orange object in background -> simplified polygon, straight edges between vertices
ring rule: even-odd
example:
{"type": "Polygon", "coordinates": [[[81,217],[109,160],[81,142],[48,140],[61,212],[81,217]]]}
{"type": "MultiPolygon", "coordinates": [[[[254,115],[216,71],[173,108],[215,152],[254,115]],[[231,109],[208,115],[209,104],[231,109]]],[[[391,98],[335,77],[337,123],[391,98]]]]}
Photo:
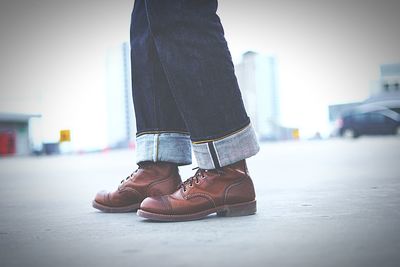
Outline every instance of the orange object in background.
{"type": "Polygon", "coordinates": [[[67,142],[71,141],[71,139],[70,130],[61,130],[60,133],[60,142],[67,142]]]}
{"type": "Polygon", "coordinates": [[[292,136],[294,140],[298,140],[300,138],[300,134],[299,129],[294,129],[292,132],[292,136]]]}
{"type": "Polygon", "coordinates": [[[10,155],[15,154],[16,149],[15,144],[15,133],[13,132],[0,132],[0,155],[10,155]]]}

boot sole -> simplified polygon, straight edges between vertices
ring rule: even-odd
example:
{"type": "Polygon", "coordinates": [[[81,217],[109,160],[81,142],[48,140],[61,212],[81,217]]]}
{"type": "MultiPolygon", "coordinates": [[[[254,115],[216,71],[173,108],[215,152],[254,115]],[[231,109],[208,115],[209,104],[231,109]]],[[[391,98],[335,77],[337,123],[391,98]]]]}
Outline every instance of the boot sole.
{"type": "Polygon", "coordinates": [[[135,212],[139,209],[140,205],[140,203],[138,203],[126,206],[118,207],[112,207],[103,205],[93,200],[92,205],[94,208],[99,210],[103,212],[110,213],[120,213],[135,212]]]}
{"type": "Polygon", "coordinates": [[[237,204],[225,205],[215,208],[191,214],[180,215],[176,215],[160,214],[148,212],[140,209],[137,210],[137,215],[144,218],[156,221],[163,221],[172,222],[185,221],[196,220],[204,218],[211,214],[216,213],[218,216],[225,217],[246,216],[255,214],[257,211],[256,204],[256,200],[253,201],[240,203],[237,204]]]}

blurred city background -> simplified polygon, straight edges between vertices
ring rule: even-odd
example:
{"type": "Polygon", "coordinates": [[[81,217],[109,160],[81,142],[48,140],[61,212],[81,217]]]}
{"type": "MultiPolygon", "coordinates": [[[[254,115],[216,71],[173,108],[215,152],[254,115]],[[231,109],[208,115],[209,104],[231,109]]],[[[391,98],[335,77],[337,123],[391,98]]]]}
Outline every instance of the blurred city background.
{"type": "MultiPolygon", "coordinates": [[[[327,1],[284,2],[276,1],[254,1],[246,2],[221,0],[218,12],[224,26],[246,108],[261,141],[324,139],[340,136],[353,137],[368,134],[399,134],[400,82],[400,22],[398,1],[339,2],[327,1]]],[[[115,3],[100,1],[70,2],[42,0],[38,1],[1,1],[0,29],[2,37],[0,66],[2,71],[0,83],[0,155],[36,155],[100,151],[121,148],[135,148],[135,120],[132,101],[130,74],[129,22],[133,1],[119,1],[115,3]]]]}
{"type": "MultiPolygon", "coordinates": [[[[222,21],[246,108],[260,140],[261,151],[246,161],[256,189],[258,212],[253,216],[220,219],[212,215],[203,220],[186,223],[152,223],[132,214],[107,214],[98,212],[90,205],[97,191],[104,189],[115,190],[119,181],[135,170],[135,121],[131,92],[129,53],[129,27],[133,0],[110,1],[106,0],[1,0],[0,5],[0,194],[0,266],[9,266],[223,266],[381,266],[400,267],[400,114],[400,0],[359,0],[339,1],[317,0],[220,0],[218,13],[222,21]]],[[[190,177],[196,164],[194,159],[193,164],[179,168],[183,180],[190,177]]]]}

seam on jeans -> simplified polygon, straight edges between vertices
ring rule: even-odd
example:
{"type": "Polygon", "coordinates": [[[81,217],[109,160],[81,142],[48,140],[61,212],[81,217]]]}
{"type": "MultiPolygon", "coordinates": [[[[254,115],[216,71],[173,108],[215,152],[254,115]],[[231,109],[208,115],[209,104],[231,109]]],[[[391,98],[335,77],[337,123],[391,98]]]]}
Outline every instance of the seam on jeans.
{"type": "MultiPolygon", "coordinates": [[[[208,145],[206,146],[208,153],[207,155],[211,156],[211,155],[211,152],[209,146],[208,145]]],[[[216,168],[213,160],[212,157],[211,157],[211,161],[213,165],[214,168],[216,168]]]]}
{"type": "MultiPolygon", "coordinates": [[[[209,148],[208,144],[206,147],[208,152],[207,156],[211,156],[210,146],[209,148]]],[[[211,158],[211,162],[215,170],[214,160],[213,162],[212,158],[212,156],[211,158]]]]}
{"type": "Polygon", "coordinates": [[[221,167],[221,163],[217,148],[216,144],[213,142],[213,144],[215,152],[217,159],[218,162],[220,167],[221,167]]]}
{"type": "MultiPolygon", "coordinates": [[[[145,5],[146,16],[149,28],[150,34],[152,38],[156,53],[157,53],[158,57],[158,59],[163,70],[165,75],[165,77],[170,88],[170,89],[174,89],[174,90],[170,90],[170,92],[176,103],[176,97],[173,93],[176,91],[175,86],[173,80],[163,62],[161,57],[160,56],[159,51],[151,25],[150,18],[151,15],[149,10],[148,7],[147,1],[146,0],[144,1],[145,5]]],[[[176,105],[178,110],[181,114],[182,119],[184,118],[183,113],[184,113],[179,105],[176,105]]]]}
{"type": "Polygon", "coordinates": [[[171,133],[178,133],[186,135],[190,135],[189,132],[180,131],[176,130],[167,131],[165,130],[166,131],[160,130],[162,131],[153,130],[152,131],[148,131],[138,132],[136,135],[136,137],[143,136],[141,135],[148,134],[154,134],[171,133]]]}
{"type": "Polygon", "coordinates": [[[156,135],[154,135],[152,139],[153,139],[152,144],[152,161],[154,162],[156,161],[155,157],[156,145],[156,135]]]}
{"type": "Polygon", "coordinates": [[[192,141],[192,144],[201,144],[205,143],[212,142],[224,139],[225,138],[238,133],[244,130],[248,127],[249,127],[251,123],[250,123],[245,126],[241,128],[240,129],[230,133],[218,138],[212,139],[203,140],[199,141],[192,141]]]}
{"type": "Polygon", "coordinates": [[[215,147],[213,143],[214,142],[208,142],[208,146],[211,156],[213,163],[215,168],[217,169],[221,167],[219,162],[218,157],[216,153],[215,147]]]}
{"type": "Polygon", "coordinates": [[[154,137],[154,145],[155,147],[154,152],[154,156],[153,161],[156,162],[158,161],[159,144],[159,134],[156,134],[154,137]]]}
{"type": "MultiPolygon", "coordinates": [[[[156,44],[155,46],[154,38],[152,32],[151,25],[149,17],[149,13],[147,5],[147,1],[145,0],[144,2],[145,10],[149,31],[150,31],[155,48],[156,52],[157,51],[156,44]]],[[[159,119],[159,117],[157,113],[156,96],[156,87],[153,87],[154,96],[153,99],[153,103],[154,113],[155,119],[157,126],[160,126],[159,119]]],[[[158,53],[157,54],[158,56],[158,53]]]]}

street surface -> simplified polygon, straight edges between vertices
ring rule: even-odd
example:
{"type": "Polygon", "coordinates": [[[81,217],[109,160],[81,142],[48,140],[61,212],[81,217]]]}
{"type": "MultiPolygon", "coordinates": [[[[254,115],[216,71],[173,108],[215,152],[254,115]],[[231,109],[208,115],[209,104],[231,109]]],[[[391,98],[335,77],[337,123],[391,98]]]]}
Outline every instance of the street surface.
{"type": "MultiPolygon", "coordinates": [[[[264,143],[259,154],[248,160],[249,169],[256,186],[258,206],[258,212],[255,216],[223,218],[212,215],[203,220],[179,223],[158,223],[138,218],[135,213],[121,214],[105,214],[97,211],[90,206],[96,192],[103,189],[115,189],[120,181],[136,169],[134,151],[124,150],[90,154],[41,157],[0,158],[0,267],[15,266],[98,266],[248,266],[277,267],[292,266],[372,267],[400,266],[400,137],[362,137],[356,140],[340,140],[264,143]]],[[[195,173],[190,169],[196,165],[180,168],[184,179],[195,173]]]]}

